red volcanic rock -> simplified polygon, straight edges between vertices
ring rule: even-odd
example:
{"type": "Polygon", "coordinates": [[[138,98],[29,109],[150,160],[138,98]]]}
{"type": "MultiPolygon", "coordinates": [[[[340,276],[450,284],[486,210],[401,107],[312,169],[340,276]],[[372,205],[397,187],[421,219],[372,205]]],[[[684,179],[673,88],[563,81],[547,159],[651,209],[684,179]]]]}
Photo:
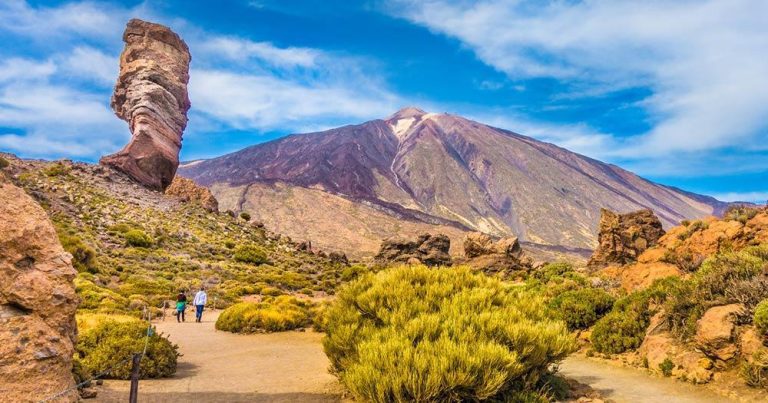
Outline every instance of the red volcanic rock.
{"type": "Polygon", "coordinates": [[[165,191],[166,194],[178,197],[183,202],[199,204],[209,212],[218,212],[218,201],[212,194],[208,188],[198,185],[191,180],[180,176],[176,176],[169,187],[165,191]]]}
{"type": "Polygon", "coordinates": [[[178,157],[182,141],[182,135],[187,123],[187,112],[190,106],[187,90],[189,78],[189,65],[191,58],[188,47],[180,37],[165,26],[132,18],[128,23],[122,39],[126,44],[120,59],[120,73],[112,98],[111,105],[117,116],[129,123],[132,136],[130,143],[117,153],[102,158],[101,163],[115,168],[127,174],[145,186],[155,190],[163,190],[171,184],[179,163],[178,157]]]}
{"type": "Polygon", "coordinates": [[[606,209],[602,209],[598,237],[598,246],[587,265],[594,267],[599,267],[614,264],[622,265],[635,262],[640,254],[650,247],[654,246],[665,233],[660,220],[652,211],[647,209],[625,214],[619,214],[606,209]]]}

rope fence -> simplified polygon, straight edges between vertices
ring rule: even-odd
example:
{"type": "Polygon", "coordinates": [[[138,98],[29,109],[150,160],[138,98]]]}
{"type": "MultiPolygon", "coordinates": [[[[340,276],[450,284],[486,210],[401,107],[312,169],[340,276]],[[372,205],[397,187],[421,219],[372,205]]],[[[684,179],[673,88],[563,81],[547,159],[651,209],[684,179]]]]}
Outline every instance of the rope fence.
{"type": "MultiPolygon", "coordinates": [[[[119,367],[130,361],[134,360],[134,356],[139,356],[138,361],[145,356],[148,348],[149,339],[153,333],[151,321],[151,314],[145,305],[144,310],[144,317],[147,321],[148,326],[145,335],[145,341],[143,351],[133,353],[128,357],[114,364],[107,369],[93,376],[89,379],[79,383],[56,394],[48,397],[39,401],[41,403],[47,403],[64,396],[71,392],[79,389],[97,380],[102,377],[107,375],[119,367]]],[[[132,396],[134,393],[134,387],[132,384],[132,396]]],[[[137,373],[139,368],[135,368],[137,373]]],[[[137,385],[138,379],[135,382],[137,385]]]]}

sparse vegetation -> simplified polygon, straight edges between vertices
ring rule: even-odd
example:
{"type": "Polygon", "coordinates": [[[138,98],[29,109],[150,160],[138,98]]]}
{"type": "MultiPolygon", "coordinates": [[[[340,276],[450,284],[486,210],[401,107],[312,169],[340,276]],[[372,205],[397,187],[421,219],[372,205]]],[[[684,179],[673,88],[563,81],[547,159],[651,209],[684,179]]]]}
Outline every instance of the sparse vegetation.
{"type": "Polygon", "coordinates": [[[2,157],[0,157],[0,170],[3,169],[7,168],[10,164],[10,162],[6,159],[2,157]]]}
{"type": "Polygon", "coordinates": [[[331,361],[333,371],[358,399],[369,401],[471,401],[490,399],[513,401],[543,401],[541,390],[550,365],[563,358],[574,349],[574,338],[568,334],[565,324],[552,318],[541,298],[532,293],[480,274],[474,274],[467,268],[446,268],[430,269],[422,266],[393,268],[374,274],[366,274],[344,287],[327,314],[327,335],[324,341],[325,351],[331,361]]]}
{"type": "Polygon", "coordinates": [[[689,238],[693,234],[698,231],[706,230],[709,226],[709,224],[701,220],[695,220],[686,226],[686,230],[678,235],[679,240],[685,240],[689,238]]]}
{"type": "Polygon", "coordinates": [[[668,377],[672,375],[672,372],[674,368],[674,364],[672,360],[668,357],[667,357],[659,364],[659,368],[662,373],[665,377],[668,377]]]}
{"type": "Polygon", "coordinates": [[[745,205],[731,205],[725,212],[723,216],[724,219],[730,221],[737,221],[743,224],[746,224],[746,222],[755,217],[759,213],[759,208],[745,205]]]}
{"type": "Polygon", "coordinates": [[[59,162],[50,165],[43,170],[43,172],[46,176],[51,177],[63,176],[69,174],[71,170],[71,168],[63,163],[59,162]]]}
{"type": "MultiPolygon", "coordinates": [[[[86,315],[78,317],[79,338],[76,347],[75,361],[79,376],[86,377],[91,374],[100,373],[112,367],[115,363],[129,358],[135,353],[143,350],[147,333],[147,322],[133,318],[122,316],[86,315]]],[[[166,377],[175,373],[178,355],[178,347],[161,335],[153,332],[149,337],[146,356],[142,357],[140,378],[153,378],[166,377]]],[[[107,378],[120,379],[130,379],[131,361],[127,360],[106,375],[107,378]]]]}
{"type": "Polygon", "coordinates": [[[752,360],[743,362],[741,368],[741,375],[745,382],[748,386],[768,389],[768,350],[762,349],[753,354],[752,360]]]}
{"type": "Polygon", "coordinates": [[[273,332],[290,330],[305,327],[311,324],[311,303],[286,295],[271,298],[267,298],[261,302],[244,302],[233,305],[223,311],[216,322],[216,329],[238,333],[273,332]]]}

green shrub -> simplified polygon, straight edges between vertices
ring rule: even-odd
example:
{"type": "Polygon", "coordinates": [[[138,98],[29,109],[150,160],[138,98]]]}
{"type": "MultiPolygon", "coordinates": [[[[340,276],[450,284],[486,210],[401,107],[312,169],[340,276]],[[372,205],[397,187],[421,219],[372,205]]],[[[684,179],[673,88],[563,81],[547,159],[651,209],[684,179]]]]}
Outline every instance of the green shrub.
{"type": "Polygon", "coordinates": [[[668,377],[672,375],[672,372],[674,368],[674,363],[672,362],[670,358],[666,358],[659,364],[659,368],[662,373],[665,377],[668,377]]]}
{"type": "Polygon", "coordinates": [[[578,290],[567,291],[557,296],[550,301],[549,305],[558,316],[565,321],[570,330],[583,329],[589,328],[600,318],[610,311],[614,302],[614,298],[604,290],[595,288],[586,288],[578,290]]]}
{"type": "Polygon", "coordinates": [[[404,401],[475,401],[489,399],[504,399],[508,401],[530,401],[540,393],[527,394],[525,399],[519,399],[520,394],[537,389],[550,366],[574,350],[575,343],[564,323],[553,319],[540,297],[481,274],[476,274],[466,267],[433,269],[422,266],[392,268],[375,274],[367,274],[350,283],[341,290],[326,316],[327,334],[323,341],[325,351],[331,362],[332,370],[359,400],[379,402],[404,401]]]}
{"type": "Polygon", "coordinates": [[[2,157],[0,157],[0,169],[4,169],[8,167],[10,164],[10,162],[6,159],[2,157]]]}
{"type": "Polygon", "coordinates": [[[240,216],[240,218],[246,221],[250,221],[251,217],[251,215],[249,213],[245,212],[241,212],[239,216],[240,216]]]}
{"type": "Polygon", "coordinates": [[[548,283],[555,277],[562,277],[568,273],[573,272],[573,268],[571,264],[563,262],[558,262],[554,263],[549,263],[545,265],[541,268],[534,272],[533,277],[539,280],[544,283],[548,283]]]}
{"type": "Polygon", "coordinates": [[[233,258],[239,262],[259,265],[268,262],[267,254],[263,249],[255,245],[242,245],[235,248],[233,258]]]}
{"type": "Polygon", "coordinates": [[[756,216],[759,211],[759,208],[742,205],[733,205],[728,208],[725,212],[723,216],[724,219],[730,221],[738,221],[744,224],[748,221],[756,216]]]}
{"type": "Polygon", "coordinates": [[[62,176],[66,175],[71,171],[70,167],[62,163],[58,162],[50,165],[43,170],[44,175],[51,177],[62,176]]]}
{"type": "Polygon", "coordinates": [[[680,240],[684,240],[688,238],[696,232],[698,231],[707,229],[709,226],[709,224],[701,220],[696,220],[691,223],[687,226],[686,231],[679,234],[678,237],[680,240]]]}
{"type": "Polygon", "coordinates": [[[292,330],[310,325],[310,311],[311,303],[289,296],[280,296],[273,299],[266,299],[260,303],[244,302],[233,305],[223,311],[216,322],[216,329],[238,333],[252,333],[262,331],[270,332],[292,330]]]}
{"type": "Polygon", "coordinates": [[[768,336],[768,299],[765,299],[756,306],[753,318],[753,323],[760,334],[764,336],[768,336]]]}
{"type": "Polygon", "coordinates": [[[768,350],[764,349],[761,349],[753,354],[751,361],[743,361],[741,369],[741,375],[747,385],[753,387],[758,387],[768,389],[768,350]]]}
{"type": "Polygon", "coordinates": [[[124,233],[124,237],[127,245],[135,247],[150,247],[153,243],[153,239],[147,234],[143,231],[138,229],[133,229],[124,233]]]}
{"type": "Polygon", "coordinates": [[[96,254],[95,250],[84,243],[79,237],[65,234],[60,234],[59,239],[64,249],[73,256],[72,262],[74,267],[80,272],[93,270],[96,258],[96,254]]]}
{"type": "MultiPolygon", "coordinates": [[[[143,352],[147,330],[147,323],[139,320],[118,321],[105,317],[94,326],[85,330],[81,330],[77,341],[75,359],[83,372],[93,374],[102,372],[112,367],[116,364],[131,357],[134,352],[143,352]]],[[[141,359],[140,378],[153,378],[166,377],[175,373],[178,355],[178,347],[170,342],[167,338],[153,331],[147,346],[147,354],[141,359]]],[[[107,378],[120,379],[130,379],[131,360],[127,360],[106,375],[107,378]]]]}

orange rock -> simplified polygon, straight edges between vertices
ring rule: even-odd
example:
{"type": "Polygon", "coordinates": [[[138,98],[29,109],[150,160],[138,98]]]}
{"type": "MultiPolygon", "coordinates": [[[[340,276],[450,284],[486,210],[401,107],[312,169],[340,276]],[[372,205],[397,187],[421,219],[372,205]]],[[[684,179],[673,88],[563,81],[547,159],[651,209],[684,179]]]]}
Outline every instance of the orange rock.
{"type": "Polygon", "coordinates": [[[198,185],[191,180],[180,176],[176,176],[170,186],[166,189],[165,193],[179,198],[184,202],[198,203],[207,210],[211,212],[218,212],[218,202],[208,188],[198,185]]]}
{"type": "Polygon", "coordinates": [[[694,340],[697,346],[708,355],[723,361],[727,361],[734,357],[738,349],[733,339],[733,335],[735,327],[735,317],[737,313],[742,311],[746,308],[741,304],[728,304],[730,305],[718,306],[711,308],[705,312],[701,319],[697,320],[697,331],[694,340]]]}
{"type": "MultiPolygon", "coordinates": [[[[0,400],[12,402],[29,401],[38,401],[68,389],[75,384],[71,371],[76,333],[75,312],[78,302],[73,283],[76,272],[71,264],[71,256],[63,250],[53,226],[44,210],[20,188],[6,182],[0,176],[0,358],[0,400]]],[[[72,390],[59,397],[56,402],[77,402],[77,390],[72,390]]]]}

